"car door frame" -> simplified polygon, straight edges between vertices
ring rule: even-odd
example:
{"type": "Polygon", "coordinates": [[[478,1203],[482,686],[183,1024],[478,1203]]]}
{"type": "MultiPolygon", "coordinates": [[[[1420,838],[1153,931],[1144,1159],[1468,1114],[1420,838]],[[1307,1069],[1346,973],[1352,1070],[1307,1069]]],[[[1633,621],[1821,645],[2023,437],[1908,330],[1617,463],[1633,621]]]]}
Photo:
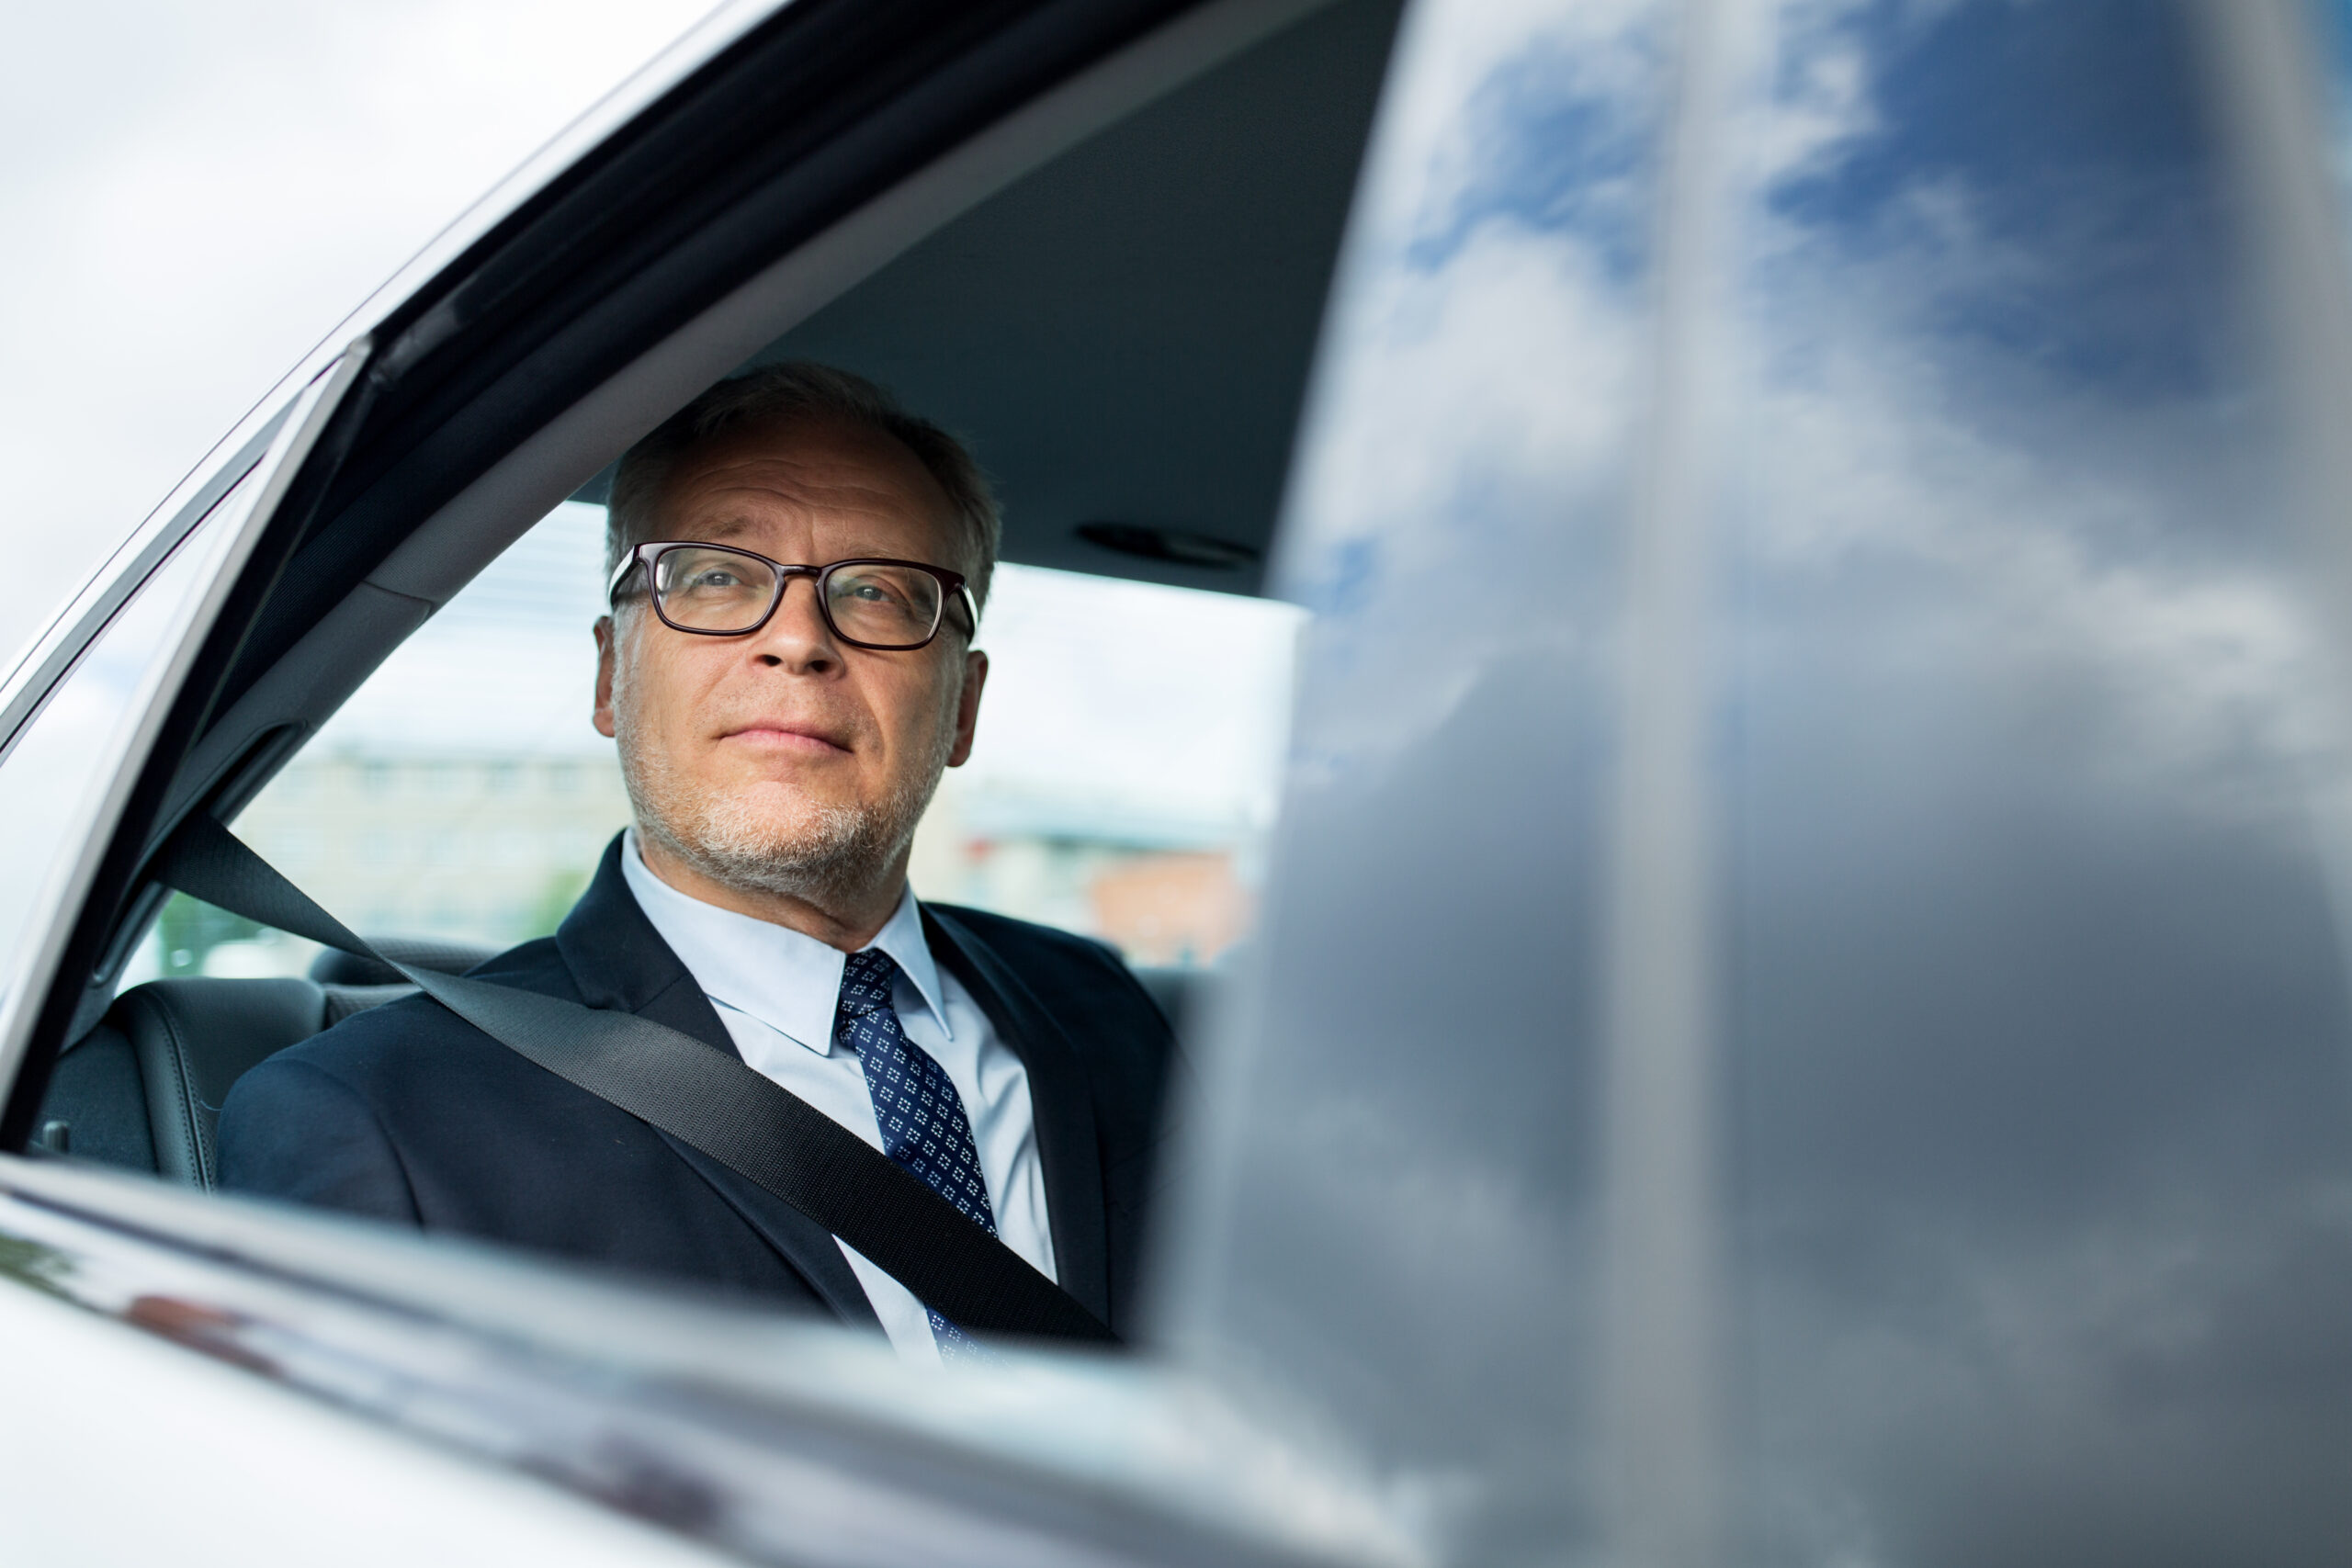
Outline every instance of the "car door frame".
{"type": "MultiPolygon", "coordinates": [[[[10,734],[8,750],[116,615],[191,536],[207,525],[229,531],[202,581],[138,688],[100,765],[100,784],[66,832],[70,848],[56,860],[31,907],[26,944],[0,963],[0,1078],[17,1079],[38,1021],[52,1005],[67,972],[60,966],[79,922],[67,917],[85,905],[109,858],[118,856],[133,798],[202,653],[219,637],[222,618],[254,562],[257,546],[277,523],[366,364],[370,345],[363,339],[347,348],[265,423],[267,443],[251,464],[231,464],[198,493],[209,505],[189,507],[185,525],[159,528],[132,553],[130,563],[93,594],[94,604],[74,623],[82,635],[48,656],[57,670],[49,683],[18,695],[23,711],[10,734]]],[[[45,1088],[45,1069],[34,1077],[45,1088]]]]}

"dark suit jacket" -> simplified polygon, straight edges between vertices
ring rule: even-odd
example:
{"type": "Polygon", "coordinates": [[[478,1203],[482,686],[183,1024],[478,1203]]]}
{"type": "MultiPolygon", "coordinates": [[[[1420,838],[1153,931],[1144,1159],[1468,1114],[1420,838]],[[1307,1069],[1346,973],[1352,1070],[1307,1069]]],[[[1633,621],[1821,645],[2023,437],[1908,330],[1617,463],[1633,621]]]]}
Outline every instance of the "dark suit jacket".
{"type": "MultiPolygon", "coordinates": [[[[270,1058],[241,1078],[222,1109],[219,1140],[221,1186],[752,1294],[878,1329],[878,1321],[835,1242],[820,1226],[723,1165],[530,1063],[429,999],[418,996],[365,1012],[270,1058]]],[[[1173,1041],[1158,1008],[1110,949],[1057,931],[975,910],[926,906],[925,927],[935,959],[964,984],[1027,1069],[1060,1283],[1117,1331],[1128,1327],[1173,1041]]],[[[620,874],[618,838],[555,937],[525,943],[473,971],[482,978],[653,1019],[733,1054],[732,1041],[693,977],[644,917],[620,874]]]]}

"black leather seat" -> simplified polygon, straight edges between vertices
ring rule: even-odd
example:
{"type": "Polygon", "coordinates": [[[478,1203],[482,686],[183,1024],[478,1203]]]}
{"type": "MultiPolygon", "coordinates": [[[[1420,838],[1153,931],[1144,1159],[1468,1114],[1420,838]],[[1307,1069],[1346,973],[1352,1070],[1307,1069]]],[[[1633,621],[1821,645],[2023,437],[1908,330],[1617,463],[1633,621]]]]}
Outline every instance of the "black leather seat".
{"type": "MultiPolygon", "coordinates": [[[[165,979],[140,985],[119,997],[97,1028],[60,1055],[36,1123],[36,1144],[55,1153],[147,1171],[208,1190],[218,1186],[216,1128],[220,1107],[239,1077],[267,1057],[361,1010],[413,992],[388,966],[330,950],[318,955],[308,979],[165,979]]],[[[1137,974],[1182,1038],[1201,1010],[1199,994],[1207,978],[1196,971],[1142,969],[1137,974]]],[[[492,955],[492,949],[447,943],[383,940],[375,945],[406,964],[459,974],[492,955]]]]}
{"type": "MultiPolygon", "coordinates": [[[[36,1144],[52,1152],[158,1174],[208,1190],[218,1185],[216,1131],[220,1108],[239,1077],[264,1059],[359,1011],[412,992],[389,968],[328,952],[313,966],[311,979],[170,979],[141,984],[118,998],[97,1029],[68,1047],[56,1063],[36,1124],[36,1144]]],[[[414,965],[458,974],[491,956],[493,950],[443,943],[386,942],[377,945],[414,965]]]]}

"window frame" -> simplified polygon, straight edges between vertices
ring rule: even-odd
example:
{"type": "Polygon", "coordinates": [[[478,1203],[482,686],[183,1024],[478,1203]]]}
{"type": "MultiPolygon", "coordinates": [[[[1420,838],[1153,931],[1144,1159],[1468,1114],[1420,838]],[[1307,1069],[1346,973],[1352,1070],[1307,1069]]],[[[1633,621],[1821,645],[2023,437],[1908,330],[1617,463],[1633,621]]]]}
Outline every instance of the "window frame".
{"type": "Polygon", "coordinates": [[[343,407],[368,356],[365,340],[352,345],[291,399],[269,423],[270,442],[258,459],[217,491],[213,504],[175,533],[164,529],[98,597],[112,607],[91,626],[56,677],[26,709],[0,764],[6,766],[15,745],[105,628],[179,546],[206,524],[230,530],[218,557],[139,686],[97,775],[101,783],[68,833],[68,843],[28,910],[25,946],[0,962],[0,1075],[12,1084],[12,1117],[0,1126],[5,1147],[22,1148],[22,1134],[8,1136],[17,1109],[36,1107],[56,1052],[34,1053],[28,1047],[45,1024],[69,1030],[82,1009],[69,955],[90,920],[90,905],[108,860],[118,860],[140,784],[153,773],[171,711],[181,705],[205,645],[218,637],[224,610],[319,443],[343,407]],[[62,992],[73,998],[67,1017],[57,1018],[62,992]],[[79,906],[79,919],[63,918],[79,906]]]}

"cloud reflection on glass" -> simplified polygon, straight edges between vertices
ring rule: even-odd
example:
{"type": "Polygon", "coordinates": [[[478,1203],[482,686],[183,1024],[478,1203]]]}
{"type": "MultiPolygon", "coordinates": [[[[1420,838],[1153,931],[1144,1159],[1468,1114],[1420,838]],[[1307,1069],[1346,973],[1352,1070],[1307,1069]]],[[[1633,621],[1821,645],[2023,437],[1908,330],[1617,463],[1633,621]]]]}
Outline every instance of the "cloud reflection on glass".
{"type": "MultiPolygon", "coordinates": [[[[1727,444],[1714,518],[1722,1029],[1738,1561],[1876,1564],[2335,1561],[2352,1530],[2352,1110],[2345,967],[2312,807],[2346,756],[2311,568],[2293,524],[2285,388],[2267,357],[2207,44],[2186,6],[1791,0],[1745,13],[1758,48],[1724,135],[1737,170],[1717,354],[1727,444]]],[[[1286,515],[1277,582],[1317,615],[1306,638],[1289,784],[1250,1001],[1208,1070],[1232,1168],[1191,1224],[1176,1337],[1282,1420],[1359,1450],[1442,1562],[1563,1561],[1599,1549],[1596,957],[1624,535],[1656,374],[1656,179],[1673,29],[1647,6],[1429,1],[1411,16],[1355,222],[1286,515]]]]}
{"type": "Polygon", "coordinates": [[[2335,1562],[2352,1537],[2352,1093],[2346,1093],[2346,985],[2308,799],[2335,749],[2324,651],[2278,475],[2289,458],[2245,292],[2246,245],[2192,17],[2152,5],[1789,5],[1749,143],[1760,151],[1737,276],[1746,358],[1729,615],[1730,1027],[1757,1562],[1928,1563],[2335,1562]]]}

